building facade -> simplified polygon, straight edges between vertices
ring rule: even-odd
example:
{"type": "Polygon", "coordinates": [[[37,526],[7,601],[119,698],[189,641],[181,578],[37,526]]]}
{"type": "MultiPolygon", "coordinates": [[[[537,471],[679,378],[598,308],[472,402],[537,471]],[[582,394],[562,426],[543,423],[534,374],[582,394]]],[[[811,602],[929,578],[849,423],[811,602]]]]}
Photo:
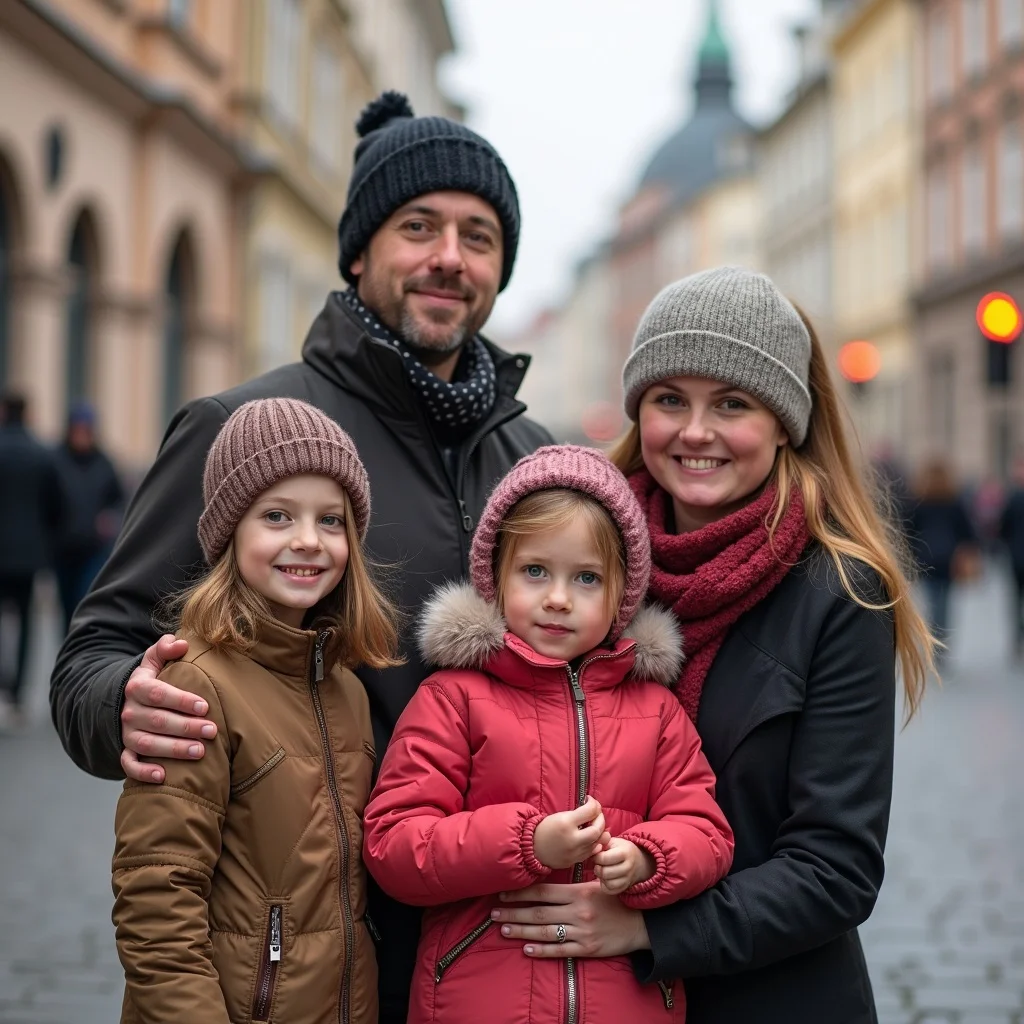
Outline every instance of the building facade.
{"type": "Polygon", "coordinates": [[[913,102],[913,63],[917,12],[913,0],[866,0],[850,9],[832,44],[833,76],[834,203],[833,306],[836,345],[855,340],[869,340],[879,351],[882,366],[876,378],[852,395],[852,409],[865,451],[907,455],[908,391],[912,360],[912,312],[910,300],[913,217],[918,144],[913,102]]]}
{"type": "Polygon", "coordinates": [[[978,303],[988,292],[1004,292],[1024,306],[1024,0],[926,0],[920,4],[923,149],[920,161],[922,240],[914,297],[917,314],[917,355],[910,441],[915,464],[941,457],[961,479],[1005,478],[1013,454],[1024,452],[1024,358],[1020,339],[1009,346],[1009,380],[1005,384],[989,373],[990,344],[981,334],[975,318],[978,303]]]}
{"type": "Polygon", "coordinates": [[[571,295],[559,309],[543,316],[540,331],[515,340],[515,348],[533,353],[534,365],[521,393],[536,415],[559,437],[585,437],[602,442],[616,436],[625,426],[621,408],[621,369],[629,353],[636,327],[647,305],[663,286],[697,270],[725,263],[761,266],[759,199],[753,169],[753,130],[734,109],[731,55],[720,21],[718,0],[709,0],[706,26],[700,46],[693,88],[695,101],[693,112],[657,149],[641,173],[636,191],[623,206],[609,238],[578,268],[571,295]],[[579,367],[568,353],[584,353],[587,369],[584,380],[575,369],[562,378],[573,386],[556,389],[547,385],[561,366],[579,367]]]}
{"type": "Polygon", "coordinates": [[[245,150],[235,141],[241,2],[108,0],[8,0],[0,12],[0,381],[30,397],[32,425],[51,440],[61,433],[69,404],[85,398],[101,409],[101,438],[121,462],[138,465],[151,457],[173,410],[186,398],[230,385],[240,375],[240,216],[252,169],[245,150]]]}

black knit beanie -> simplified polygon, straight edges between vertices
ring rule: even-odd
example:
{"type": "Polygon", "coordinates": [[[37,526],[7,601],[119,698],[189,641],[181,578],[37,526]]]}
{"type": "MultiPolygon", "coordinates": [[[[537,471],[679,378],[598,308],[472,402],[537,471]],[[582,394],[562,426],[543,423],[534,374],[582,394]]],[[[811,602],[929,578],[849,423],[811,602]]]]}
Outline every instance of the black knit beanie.
{"type": "Polygon", "coordinates": [[[376,231],[395,210],[416,197],[435,191],[451,190],[475,194],[494,208],[503,228],[503,264],[499,291],[505,288],[511,276],[518,243],[520,218],[516,189],[509,172],[493,147],[483,138],[461,124],[440,116],[416,117],[406,95],[389,90],[366,106],[356,125],[360,140],[356,148],[346,207],[339,222],[339,269],[344,279],[354,286],[357,280],[350,269],[376,231]]]}

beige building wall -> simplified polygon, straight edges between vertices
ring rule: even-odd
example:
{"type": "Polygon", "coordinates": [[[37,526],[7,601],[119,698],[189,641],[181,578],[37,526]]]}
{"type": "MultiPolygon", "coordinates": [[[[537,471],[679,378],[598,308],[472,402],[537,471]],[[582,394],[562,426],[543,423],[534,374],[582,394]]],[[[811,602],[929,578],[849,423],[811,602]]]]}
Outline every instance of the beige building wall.
{"type": "Polygon", "coordinates": [[[871,341],[880,349],[882,364],[879,376],[854,397],[854,413],[864,445],[870,450],[883,445],[903,454],[907,432],[907,380],[910,364],[911,328],[909,302],[913,173],[917,147],[912,102],[912,60],[916,13],[911,0],[865,0],[836,36],[833,48],[835,79],[834,126],[835,149],[835,205],[834,310],[838,345],[857,338],[871,341]]]}
{"type": "Polygon", "coordinates": [[[61,434],[68,403],[68,306],[77,276],[67,261],[75,224],[85,224],[89,269],[85,395],[99,407],[101,440],[124,466],[139,467],[151,458],[165,426],[164,376],[167,275],[175,246],[184,240],[192,285],[184,333],[181,400],[227,386],[238,378],[238,248],[234,239],[242,164],[217,127],[175,100],[164,102],[119,62],[138,54],[139,21],[146,12],[97,2],[48,6],[14,0],[0,10],[0,160],[4,166],[5,200],[19,226],[13,256],[7,385],[25,391],[31,399],[33,425],[49,440],[61,434]],[[82,30],[105,31],[119,52],[88,52],[47,13],[56,6],[82,30]],[[48,182],[45,143],[51,130],[61,133],[63,160],[58,180],[48,182]]]}

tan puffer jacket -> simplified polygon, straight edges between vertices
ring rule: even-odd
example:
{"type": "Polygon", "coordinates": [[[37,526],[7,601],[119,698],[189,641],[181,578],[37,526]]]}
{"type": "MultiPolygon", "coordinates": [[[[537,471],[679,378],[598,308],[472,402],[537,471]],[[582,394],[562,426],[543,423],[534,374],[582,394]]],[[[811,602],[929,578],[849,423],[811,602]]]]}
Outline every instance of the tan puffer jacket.
{"type": "Polygon", "coordinates": [[[365,922],[365,875],[361,860],[362,816],[370,787],[374,755],[367,697],[358,679],[333,661],[337,645],[328,637],[273,622],[248,656],[217,652],[191,637],[187,658],[167,666],[160,678],[205,698],[219,733],[196,762],[162,760],[167,780],[161,785],[126,782],[116,811],[116,847],[113,862],[114,918],[118,952],[127,975],[121,1022],[212,1024],[271,1021],[293,1024],[370,1024],[377,1021],[377,982],[374,952],[365,922]]]}

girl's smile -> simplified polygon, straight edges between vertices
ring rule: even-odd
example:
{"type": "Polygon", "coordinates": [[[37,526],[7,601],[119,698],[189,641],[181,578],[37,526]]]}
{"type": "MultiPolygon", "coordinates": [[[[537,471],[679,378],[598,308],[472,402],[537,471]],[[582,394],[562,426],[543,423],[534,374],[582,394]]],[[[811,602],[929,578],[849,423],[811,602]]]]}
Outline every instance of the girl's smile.
{"type": "Polygon", "coordinates": [[[266,599],[274,616],[289,625],[300,628],[307,611],[333,591],[341,581],[348,563],[348,547],[344,517],[345,511],[344,492],[338,482],[325,476],[306,474],[285,478],[260,495],[242,518],[234,534],[235,555],[243,580],[266,599]]]}

